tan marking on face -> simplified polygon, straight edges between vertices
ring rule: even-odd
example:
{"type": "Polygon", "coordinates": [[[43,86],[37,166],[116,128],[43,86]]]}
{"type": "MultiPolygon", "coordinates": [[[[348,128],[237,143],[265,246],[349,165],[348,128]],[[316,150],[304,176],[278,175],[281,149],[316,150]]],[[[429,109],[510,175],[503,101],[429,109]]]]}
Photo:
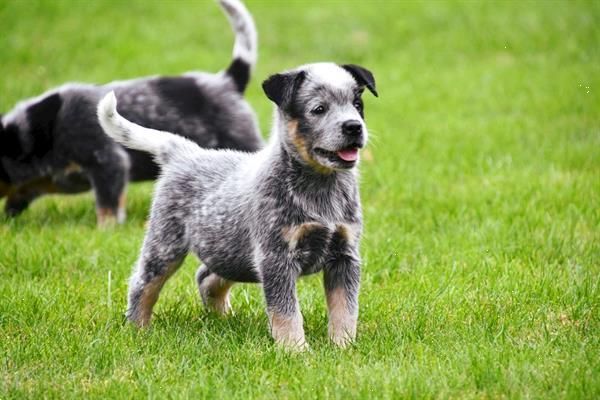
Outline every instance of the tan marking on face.
{"type": "Polygon", "coordinates": [[[299,154],[302,159],[317,172],[323,174],[329,174],[333,172],[333,169],[328,168],[318,163],[309,153],[305,139],[299,134],[298,129],[298,120],[292,120],[287,123],[288,132],[290,136],[291,140],[299,154]]]}
{"type": "Polygon", "coordinates": [[[282,230],[282,235],[284,239],[289,245],[291,249],[295,248],[300,240],[307,236],[312,231],[325,228],[325,226],[317,222],[308,222],[300,225],[294,226],[284,227],[282,230]]]}
{"type": "Polygon", "coordinates": [[[337,224],[336,227],[336,232],[338,232],[341,237],[351,245],[355,245],[359,239],[360,233],[360,226],[357,224],[337,224]]]}
{"type": "Polygon", "coordinates": [[[305,340],[303,325],[303,319],[301,313],[299,312],[291,316],[287,316],[273,312],[268,311],[269,322],[272,336],[277,344],[280,345],[286,349],[294,351],[303,351],[308,349],[308,345],[305,340]]]}
{"type": "Polygon", "coordinates": [[[205,306],[211,310],[223,315],[228,314],[231,310],[231,306],[229,297],[231,288],[235,282],[224,279],[213,273],[212,273],[204,279],[199,286],[199,290],[201,298],[205,306]]]}
{"type": "Polygon", "coordinates": [[[357,315],[354,315],[349,311],[347,303],[347,294],[344,288],[337,288],[326,293],[329,318],[328,333],[331,340],[337,345],[341,347],[345,347],[355,339],[356,333],[357,315]]]}

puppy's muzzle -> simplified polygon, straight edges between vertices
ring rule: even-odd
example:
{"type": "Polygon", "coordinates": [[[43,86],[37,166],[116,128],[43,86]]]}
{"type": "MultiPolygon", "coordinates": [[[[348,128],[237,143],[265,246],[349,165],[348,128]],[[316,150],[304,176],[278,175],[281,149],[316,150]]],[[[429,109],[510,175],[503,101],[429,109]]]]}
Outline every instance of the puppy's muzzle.
{"type": "Polygon", "coordinates": [[[342,133],[347,136],[353,138],[359,138],[362,134],[362,125],[360,121],[356,120],[346,120],[342,125],[342,133]]]}

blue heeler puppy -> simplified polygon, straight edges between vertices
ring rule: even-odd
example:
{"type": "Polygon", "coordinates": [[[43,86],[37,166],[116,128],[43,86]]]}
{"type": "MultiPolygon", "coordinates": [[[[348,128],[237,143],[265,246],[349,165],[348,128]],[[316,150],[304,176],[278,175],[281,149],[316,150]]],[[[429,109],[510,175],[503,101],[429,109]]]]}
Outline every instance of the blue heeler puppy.
{"type": "Polygon", "coordinates": [[[106,133],[124,146],[152,153],[163,170],[155,191],[149,225],[140,255],[130,281],[127,317],[140,326],[147,325],[162,286],[181,264],[188,252],[193,251],[203,262],[196,275],[201,297],[205,305],[225,314],[230,310],[229,291],[234,282],[260,282],[263,286],[271,332],[276,342],[292,349],[306,349],[302,317],[296,295],[296,281],[300,276],[323,271],[329,318],[329,337],[342,347],[355,338],[358,313],[358,295],[360,276],[359,240],[362,222],[357,176],[358,150],[367,143],[367,131],[363,117],[362,93],[365,87],[376,95],[375,81],[371,72],[359,66],[317,63],[272,76],[263,83],[264,92],[277,106],[270,141],[266,148],[256,153],[202,149],[188,140],[168,133],[147,129],[128,121],[117,113],[115,97],[110,93],[100,103],[98,109],[99,120],[106,133]]]}
{"type": "Polygon", "coordinates": [[[256,31],[252,17],[239,0],[219,0],[236,34],[232,62],[223,72],[216,74],[192,72],[177,76],[158,76],[113,82],[103,85],[81,84],[67,84],[19,104],[0,120],[0,198],[6,196],[5,212],[9,215],[17,215],[27,208],[34,199],[46,193],[73,193],[94,188],[99,225],[125,220],[125,192],[128,181],[155,179],[159,169],[148,153],[123,148],[104,134],[98,123],[96,112],[99,100],[112,90],[119,97],[119,111],[127,118],[137,123],[156,129],[172,131],[189,139],[203,147],[254,151],[264,147],[254,112],[242,96],[256,61],[256,31]]]}

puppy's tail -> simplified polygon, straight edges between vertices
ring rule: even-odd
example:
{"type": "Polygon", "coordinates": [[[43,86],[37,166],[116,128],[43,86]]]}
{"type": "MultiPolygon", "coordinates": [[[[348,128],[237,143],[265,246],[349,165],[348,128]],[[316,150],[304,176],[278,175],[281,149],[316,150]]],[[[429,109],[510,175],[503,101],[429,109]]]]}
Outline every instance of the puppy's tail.
{"type": "Polygon", "coordinates": [[[195,154],[201,150],[196,144],[180,136],[167,132],[146,128],[131,122],[126,119],[119,114],[116,109],[117,101],[114,92],[110,92],[101,100],[98,106],[97,112],[100,124],[106,134],[112,138],[117,142],[131,149],[147,152],[153,155],[157,163],[161,165],[167,164],[174,158],[179,158],[195,154]]]}
{"type": "Polygon", "coordinates": [[[243,93],[249,81],[251,73],[256,63],[257,57],[257,33],[253,18],[241,1],[237,0],[219,0],[219,3],[226,13],[232,28],[235,34],[235,42],[233,50],[233,59],[225,73],[231,77],[239,92],[243,93]]]}

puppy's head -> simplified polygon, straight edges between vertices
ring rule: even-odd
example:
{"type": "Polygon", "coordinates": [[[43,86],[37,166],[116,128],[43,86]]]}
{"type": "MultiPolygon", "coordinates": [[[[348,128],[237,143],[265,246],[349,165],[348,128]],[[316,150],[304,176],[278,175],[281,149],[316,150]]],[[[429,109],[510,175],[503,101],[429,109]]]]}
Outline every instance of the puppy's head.
{"type": "Polygon", "coordinates": [[[367,69],[354,65],[339,65],[331,63],[320,63],[306,65],[291,71],[271,76],[262,84],[266,94],[278,107],[280,116],[285,124],[283,141],[288,149],[302,161],[320,172],[326,173],[336,170],[352,169],[358,162],[359,157],[358,152],[367,142],[368,134],[364,119],[363,103],[361,97],[366,87],[377,97],[374,77],[367,69]]]}

